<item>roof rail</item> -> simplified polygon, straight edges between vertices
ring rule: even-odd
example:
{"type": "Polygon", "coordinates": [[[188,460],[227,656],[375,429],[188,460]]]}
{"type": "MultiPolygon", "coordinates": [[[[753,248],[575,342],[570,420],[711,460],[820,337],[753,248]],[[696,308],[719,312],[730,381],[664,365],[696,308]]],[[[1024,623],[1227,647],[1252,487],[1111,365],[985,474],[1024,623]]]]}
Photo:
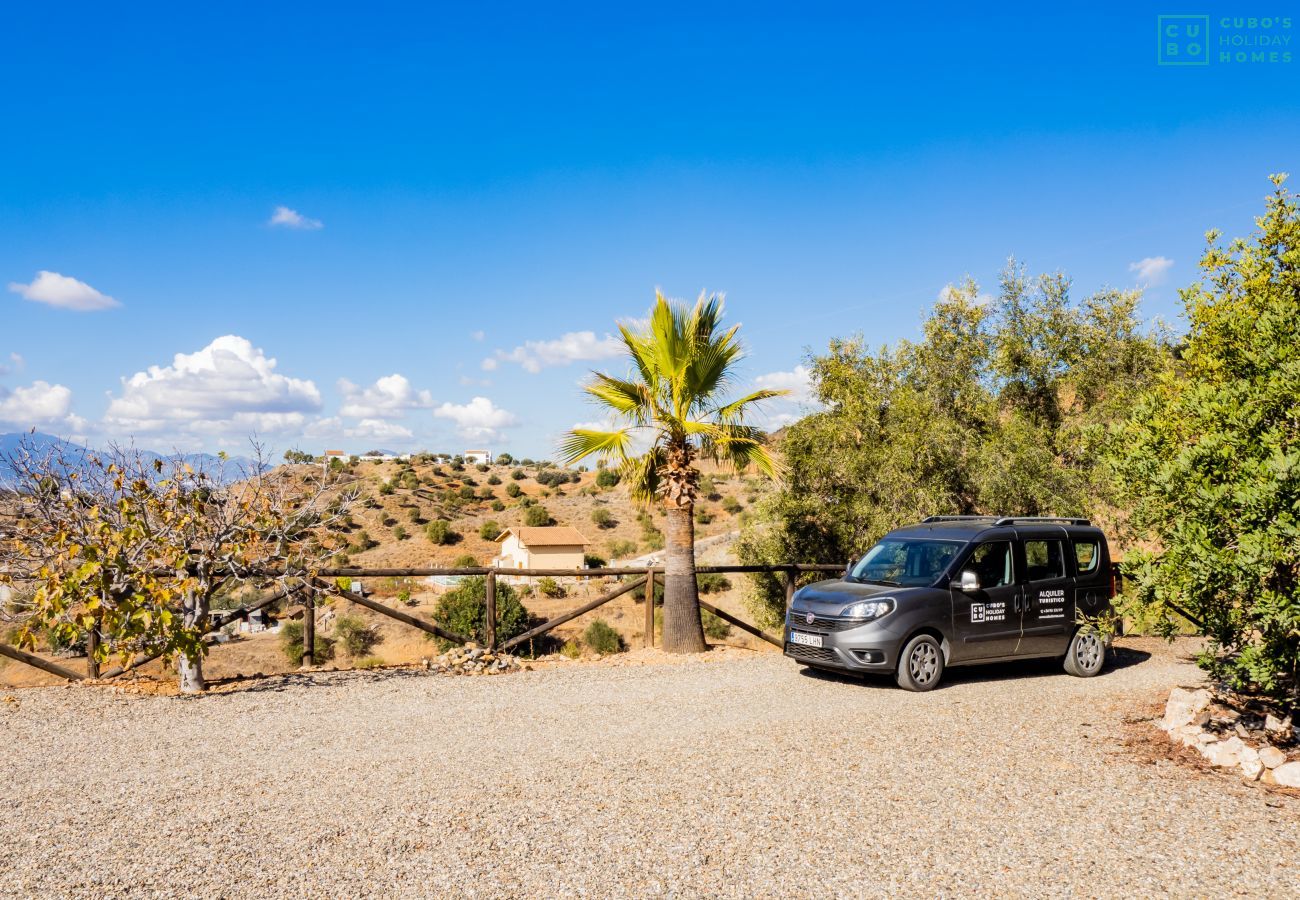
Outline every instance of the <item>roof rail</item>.
{"type": "Polygon", "coordinates": [[[1009,516],[997,518],[995,524],[999,526],[1019,524],[1062,524],[1088,526],[1092,524],[1088,518],[1044,516],[1009,516]]]}
{"type": "Polygon", "coordinates": [[[956,521],[994,521],[999,517],[988,515],[931,515],[922,520],[923,523],[956,521]]]}

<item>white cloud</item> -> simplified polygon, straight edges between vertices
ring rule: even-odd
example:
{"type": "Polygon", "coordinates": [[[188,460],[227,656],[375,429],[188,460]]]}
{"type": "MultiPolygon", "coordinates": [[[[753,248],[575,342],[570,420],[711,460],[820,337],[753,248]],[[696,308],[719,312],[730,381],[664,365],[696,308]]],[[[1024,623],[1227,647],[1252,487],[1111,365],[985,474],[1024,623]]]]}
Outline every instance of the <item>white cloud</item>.
{"type": "Polygon", "coordinates": [[[65,386],[38,380],[27,386],[10,389],[0,386],[0,422],[25,430],[33,427],[42,428],[58,427],[62,429],[83,430],[86,424],[84,420],[70,412],[72,394],[70,389],[65,386]]]}
{"type": "Polygon", "coordinates": [[[758,376],[755,380],[756,386],[760,389],[785,390],[791,393],[780,401],[806,403],[812,400],[811,370],[803,365],[796,365],[792,370],[773,372],[758,376]]]}
{"type": "Polygon", "coordinates": [[[1175,265],[1173,260],[1163,256],[1142,258],[1144,259],[1129,264],[1129,271],[1136,272],[1140,281],[1148,285],[1157,285],[1164,282],[1169,271],[1175,265]]]}
{"type": "Polygon", "coordinates": [[[31,301],[45,304],[53,307],[83,312],[104,310],[120,306],[119,302],[81,281],[55,272],[41,270],[30,284],[12,282],[8,284],[8,289],[31,301]]]}
{"type": "Polygon", "coordinates": [[[822,407],[814,394],[811,369],[803,365],[796,365],[792,370],[772,372],[756,377],[755,382],[757,388],[790,391],[787,396],[767,401],[760,405],[755,424],[772,431],[785,426],[822,407]]]}
{"type": "Polygon", "coordinates": [[[121,396],[111,397],[104,423],[114,430],[132,432],[176,432],[246,436],[252,432],[284,432],[302,428],[307,420],[305,414],[320,409],[321,395],[312,381],[288,377],[275,371],[277,363],[245,338],[226,334],[193,354],[177,353],[169,366],[154,366],[123,379],[121,396]]]}
{"type": "Polygon", "coordinates": [[[351,438],[368,438],[380,440],[404,440],[411,439],[413,435],[410,429],[396,423],[379,419],[368,418],[361,420],[354,425],[343,430],[345,436],[351,438]]]}
{"type": "Polygon", "coordinates": [[[484,340],[486,336],[485,331],[481,330],[475,330],[470,333],[470,338],[477,342],[480,342],[484,340]]]}
{"type": "Polygon", "coordinates": [[[399,418],[410,410],[433,407],[432,394],[426,390],[416,391],[405,376],[396,373],[378,379],[374,384],[364,389],[345,379],[340,379],[336,385],[345,399],[339,414],[350,417],[374,419],[383,418],[399,418]]]}
{"type": "Polygon", "coordinates": [[[483,360],[482,369],[489,371],[496,370],[500,361],[517,363],[529,372],[536,373],[547,367],[567,365],[577,361],[592,361],[611,358],[620,355],[624,349],[623,343],[609,334],[599,339],[593,331],[568,332],[557,339],[545,341],[528,341],[510,351],[497,350],[494,356],[483,360]]]}
{"type": "Polygon", "coordinates": [[[514,414],[495,406],[489,398],[479,396],[472,399],[469,403],[461,405],[444,403],[433,412],[436,417],[449,419],[454,422],[460,435],[467,438],[486,439],[499,438],[501,430],[517,424],[517,420],[514,414]]]}
{"type": "Polygon", "coordinates": [[[301,230],[317,230],[322,228],[323,224],[320,220],[306,217],[295,210],[282,205],[276,207],[267,223],[270,226],[301,230]]]}
{"type": "Polygon", "coordinates": [[[15,352],[9,354],[8,363],[0,363],[0,377],[8,374],[21,371],[25,364],[25,359],[19,354],[15,352]]]}

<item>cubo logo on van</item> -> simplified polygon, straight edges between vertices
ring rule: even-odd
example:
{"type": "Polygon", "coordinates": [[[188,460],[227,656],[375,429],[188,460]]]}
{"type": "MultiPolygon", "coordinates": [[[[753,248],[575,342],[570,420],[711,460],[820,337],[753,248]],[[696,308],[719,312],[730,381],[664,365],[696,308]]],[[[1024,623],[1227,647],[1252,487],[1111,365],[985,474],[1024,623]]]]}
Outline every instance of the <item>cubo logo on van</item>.
{"type": "Polygon", "coordinates": [[[815,620],[815,616],[813,612],[808,612],[805,617],[806,624],[813,624],[815,620]]]}

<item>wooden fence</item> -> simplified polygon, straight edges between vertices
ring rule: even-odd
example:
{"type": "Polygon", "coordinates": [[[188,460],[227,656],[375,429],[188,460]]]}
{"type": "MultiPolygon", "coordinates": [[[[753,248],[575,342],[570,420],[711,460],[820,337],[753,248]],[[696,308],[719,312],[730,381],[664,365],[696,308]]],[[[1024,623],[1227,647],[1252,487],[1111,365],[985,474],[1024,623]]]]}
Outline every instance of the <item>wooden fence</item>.
{"type": "MultiPolygon", "coordinates": [[[[212,616],[205,640],[213,640],[221,629],[262,609],[300,594],[304,609],[302,666],[309,666],[315,655],[315,598],[321,594],[335,595],[425,633],[460,645],[470,641],[470,636],[456,634],[427,619],[391,607],[341,586],[333,579],[356,578],[459,576],[477,576],[485,579],[484,643],[490,651],[507,651],[536,638],[627,593],[641,589],[645,602],[644,646],[654,647],[655,582],[663,578],[664,567],[639,567],[579,569],[500,569],[484,567],[448,568],[347,568],[321,569],[306,587],[278,591],[253,603],[212,616]],[[620,582],[601,595],[509,639],[499,642],[496,630],[497,577],[529,577],[620,578],[620,582]]],[[[843,565],[817,564],[788,564],[784,565],[743,565],[697,566],[696,574],[774,574],[784,579],[786,608],[791,602],[800,573],[841,574],[843,565]]],[[[0,643],[0,655],[68,680],[81,680],[85,675],[14,647],[0,643]]],[[[700,606],[732,625],[780,648],[782,639],[701,599],[700,606]]],[[[93,655],[88,657],[88,677],[105,679],[114,678],[158,658],[159,653],[141,653],[128,664],[100,671],[93,655]]],[[[93,631],[88,637],[88,649],[93,650],[100,637],[93,631]]]]}

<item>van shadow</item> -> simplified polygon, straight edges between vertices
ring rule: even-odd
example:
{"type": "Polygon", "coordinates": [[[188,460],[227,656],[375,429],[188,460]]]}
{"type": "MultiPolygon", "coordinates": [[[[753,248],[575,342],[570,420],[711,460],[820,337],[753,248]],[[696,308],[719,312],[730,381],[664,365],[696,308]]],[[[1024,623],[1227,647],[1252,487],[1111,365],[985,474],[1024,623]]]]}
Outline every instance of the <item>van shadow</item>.
{"type": "MultiPolygon", "coordinates": [[[[989,682],[1052,677],[1072,678],[1063,669],[1061,660],[1054,657],[978,665],[956,666],[945,670],[938,691],[952,684],[989,682]]],[[[799,671],[802,676],[813,679],[870,685],[880,687],[895,687],[894,677],[887,673],[848,673],[804,667],[799,671]]],[[[1150,652],[1124,647],[1114,647],[1110,652],[1102,672],[1096,677],[1104,679],[1114,672],[1142,664],[1152,657],[1150,652]]]]}

